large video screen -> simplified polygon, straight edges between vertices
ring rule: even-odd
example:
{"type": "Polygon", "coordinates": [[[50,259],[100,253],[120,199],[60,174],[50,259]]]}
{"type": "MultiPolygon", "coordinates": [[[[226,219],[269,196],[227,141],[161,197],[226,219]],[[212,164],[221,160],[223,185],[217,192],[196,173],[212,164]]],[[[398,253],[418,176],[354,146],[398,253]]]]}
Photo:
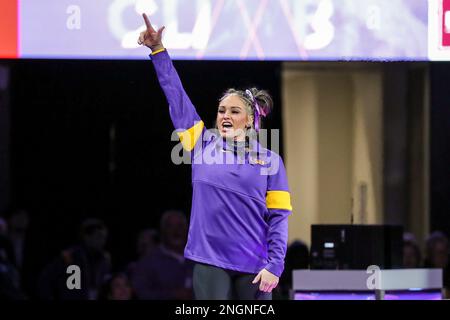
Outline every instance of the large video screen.
{"type": "Polygon", "coordinates": [[[146,28],[141,15],[144,11],[156,27],[166,26],[163,37],[163,43],[174,59],[251,60],[450,60],[450,0],[188,0],[2,0],[0,6],[0,57],[6,58],[105,59],[146,59],[149,50],[137,44],[138,34],[146,28]]]}

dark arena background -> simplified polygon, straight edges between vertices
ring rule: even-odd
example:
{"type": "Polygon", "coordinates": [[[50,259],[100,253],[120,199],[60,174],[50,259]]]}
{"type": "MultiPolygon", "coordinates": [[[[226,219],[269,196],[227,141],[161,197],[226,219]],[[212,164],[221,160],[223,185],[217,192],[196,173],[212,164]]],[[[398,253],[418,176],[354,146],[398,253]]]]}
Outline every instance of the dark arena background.
{"type": "MultiPolygon", "coordinates": [[[[32,270],[38,270],[64,247],[71,245],[77,237],[80,223],[84,218],[95,217],[103,219],[110,230],[108,245],[115,266],[120,269],[136,258],[135,245],[138,232],[146,226],[158,229],[161,216],[165,210],[177,209],[189,214],[192,190],[190,180],[191,170],[189,165],[174,165],[171,160],[171,151],[178,141],[171,141],[172,127],[165,98],[160,88],[150,61],[79,61],[27,60],[11,62],[11,81],[10,104],[17,107],[11,108],[10,190],[12,203],[33,213],[30,228],[32,270]]],[[[211,120],[208,126],[213,127],[218,100],[224,88],[257,86],[267,88],[273,95],[276,105],[280,105],[280,62],[206,62],[174,62],[187,92],[203,118],[211,120]]],[[[270,121],[275,127],[279,127],[281,115],[278,111],[270,121]]]]}

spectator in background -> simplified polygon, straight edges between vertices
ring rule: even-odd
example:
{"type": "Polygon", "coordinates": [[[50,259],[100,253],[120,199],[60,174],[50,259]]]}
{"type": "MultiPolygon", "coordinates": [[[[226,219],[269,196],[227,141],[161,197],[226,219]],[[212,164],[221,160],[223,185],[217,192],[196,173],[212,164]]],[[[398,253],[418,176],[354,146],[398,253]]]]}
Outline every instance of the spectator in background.
{"type": "Polygon", "coordinates": [[[427,238],[426,243],[426,253],[425,264],[430,267],[439,268],[445,269],[448,265],[449,241],[445,234],[439,231],[435,231],[427,238]]]}
{"type": "Polygon", "coordinates": [[[137,260],[130,263],[127,267],[127,274],[131,275],[136,267],[137,262],[153,251],[153,249],[157,246],[158,242],[157,235],[157,231],[153,229],[143,229],[139,234],[137,240],[136,246],[137,260]]]}
{"type": "Polygon", "coordinates": [[[153,250],[157,245],[158,241],[157,236],[158,238],[157,231],[153,229],[144,229],[144,230],[140,232],[137,241],[137,250],[138,258],[141,258],[145,256],[153,250]]]}
{"type": "Polygon", "coordinates": [[[275,297],[282,299],[290,299],[290,292],[292,288],[292,271],[298,269],[309,269],[309,250],[307,245],[303,241],[299,240],[295,240],[295,241],[291,243],[287,249],[286,257],[285,262],[285,270],[280,278],[280,282],[279,289],[276,293],[275,297]]]}
{"type": "Polygon", "coordinates": [[[161,244],[150,253],[137,262],[136,266],[131,275],[132,284],[135,290],[137,298],[142,299],[193,299],[192,286],[192,277],[193,263],[185,259],[183,254],[187,235],[187,220],[184,214],[178,211],[166,211],[161,218],[160,226],[161,244]]]}
{"type": "Polygon", "coordinates": [[[450,299],[450,272],[449,259],[448,255],[449,253],[449,248],[448,239],[446,235],[440,231],[434,231],[427,239],[426,244],[425,267],[428,268],[437,268],[442,269],[443,273],[443,283],[446,297],[450,299]]]}
{"type": "Polygon", "coordinates": [[[425,267],[430,268],[438,268],[443,269],[443,285],[445,289],[447,298],[449,298],[450,288],[450,276],[449,253],[449,241],[446,235],[439,231],[435,231],[426,239],[426,246],[425,267]]]}
{"type": "Polygon", "coordinates": [[[24,259],[25,253],[25,246],[26,238],[30,220],[27,210],[21,209],[13,210],[9,218],[8,225],[8,236],[12,245],[14,252],[14,260],[19,270],[21,270],[23,266],[24,259]]]}
{"type": "Polygon", "coordinates": [[[128,277],[125,273],[116,273],[109,277],[102,286],[101,291],[100,289],[98,300],[134,300],[134,293],[128,277]]]}
{"type": "Polygon", "coordinates": [[[415,238],[413,234],[409,233],[405,233],[403,236],[403,268],[420,268],[422,265],[422,261],[420,249],[415,238]]]}
{"type": "MultiPolygon", "coordinates": [[[[32,214],[26,209],[16,206],[9,210],[6,216],[7,222],[7,236],[11,244],[13,252],[11,259],[19,273],[21,287],[28,297],[33,298],[35,293],[35,287],[36,277],[35,270],[39,270],[40,266],[36,267],[39,262],[40,252],[36,247],[36,235],[33,239],[33,225],[35,221],[32,218],[32,214]]],[[[35,229],[36,234],[41,234],[39,229],[35,229]]]]}
{"type": "Polygon", "coordinates": [[[6,220],[4,218],[0,217],[0,236],[5,236],[5,237],[7,236],[8,228],[6,220]]]}
{"type": "Polygon", "coordinates": [[[99,289],[110,272],[111,266],[111,259],[109,253],[105,251],[105,247],[108,231],[103,221],[91,218],[84,221],[81,226],[81,244],[72,247],[62,251],[61,255],[48,265],[43,271],[39,280],[38,287],[39,296],[43,299],[55,299],[59,300],[74,299],[93,300],[97,299],[99,289]],[[66,272],[69,265],[74,265],[79,266],[81,273],[81,289],[77,290],[69,290],[66,283],[67,279],[70,275],[66,272]]]}
{"type": "Polygon", "coordinates": [[[26,298],[21,289],[19,272],[16,267],[13,261],[13,250],[10,242],[8,238],[4,234],[0,234],[0,301],[5,300],[11,300],[24,299],[26,298]]]}

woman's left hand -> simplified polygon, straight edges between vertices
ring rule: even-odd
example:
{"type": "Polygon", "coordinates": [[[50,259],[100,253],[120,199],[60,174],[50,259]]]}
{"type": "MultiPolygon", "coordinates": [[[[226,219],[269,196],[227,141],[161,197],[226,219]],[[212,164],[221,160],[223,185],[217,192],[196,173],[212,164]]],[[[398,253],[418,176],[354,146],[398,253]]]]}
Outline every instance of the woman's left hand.
{"type": "Polygon", "coordinates": [[[252,282],[254,284],[260,281],[260,285],[259,288],[261,291],[270,293],[278,284],[279,280],[279,277],[278,277],[267,270],[266,269],[262,269],[257,275],[252,282]]]}

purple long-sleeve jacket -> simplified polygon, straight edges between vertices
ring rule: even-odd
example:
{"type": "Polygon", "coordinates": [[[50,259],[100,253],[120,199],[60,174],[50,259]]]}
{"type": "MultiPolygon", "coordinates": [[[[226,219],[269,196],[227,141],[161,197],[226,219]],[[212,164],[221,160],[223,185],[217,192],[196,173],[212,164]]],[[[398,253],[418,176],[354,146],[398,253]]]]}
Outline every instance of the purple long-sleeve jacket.
{"type": "Polygon", "coordinates": [[[192,179],[193,193],[190,224],[187,244],[184,253],[185,257],[191,260],[241,272],[256,274],[264,268],[279,277],[283,272],[288,232],[288,216],[292,210],[285,168],[280,156],[264,148],[254,139],[250,144],[250,152],[231,152],[222,137],[204,128],[204,124],[186,93],[167,51],[165,50],[150,55],[161,86],[168,101],[170,116],[184,149],[191,151],[192,165],[192,179]]]}

